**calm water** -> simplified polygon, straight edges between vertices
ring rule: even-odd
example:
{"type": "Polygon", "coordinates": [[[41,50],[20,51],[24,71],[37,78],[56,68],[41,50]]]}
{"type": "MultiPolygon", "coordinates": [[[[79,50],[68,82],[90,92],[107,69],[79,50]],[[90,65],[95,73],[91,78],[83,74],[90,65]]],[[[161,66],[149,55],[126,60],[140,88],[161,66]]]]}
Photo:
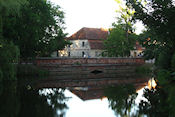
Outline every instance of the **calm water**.
{"type": "Polygon", "coordinates": [[[0,117],[122,117],[125,115],[129,117],[138,116],[137,109],[138,111],[137,105],[141,96],[140,92],[138,96],[135,89],[140,89],[142,85],[140,87],[137,85],[134,86],[130,85],[123,85],[125,84],[117,85],[113,84],[109,85],[105,85],[102,83],[100,83],[104,85],[91,85],[83,87],[70,87],[54,88],[46,88],[42,87],[42,88],[37,85],[33,83],[28,84],[28,82],[22,82],[18,83],[14,82],[12,83],[5,83],[0,85],[0,117]]]}

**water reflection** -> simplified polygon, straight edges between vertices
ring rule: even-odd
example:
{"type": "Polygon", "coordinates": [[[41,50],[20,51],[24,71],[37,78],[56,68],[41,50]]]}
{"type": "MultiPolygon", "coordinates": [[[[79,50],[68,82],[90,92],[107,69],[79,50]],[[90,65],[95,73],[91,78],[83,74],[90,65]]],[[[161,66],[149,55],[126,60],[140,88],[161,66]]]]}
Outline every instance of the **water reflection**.
{"type": "MultiPolygon", "coordinates": [[[[147,115],[147,117],[175,117],[169,113],[171,113],[171,111],[169,107],[170,104],[172,104],[172,102],[168,103],[170,102],[165,101],[168,99],[166,98],[169,98],[167,94],[165,93],[164,89],[160,88],[161,87],[157,87],[155,88],[151,88],[153,89],[146,88],[144,89],[144,93],[143,93],[145,98],[147,99],[145,100],[141,100],[141,103],[139,103],[139,113],[141,113],[147,115]]],[[[173,103],[174,101],[174,96],[173,98],[173,103]]],[[[174,112],[174,109],[173,110],[174,112]]]]}
{"type": "Polygon", "coordinates": [[[135,100],[137,95],[136,90],[146,85],[147,79],[135,78],[128,78],[124,79],[120,78],[117,79],[113,78],[94,78],[92,79],[85,79],[81,80],[73,79],[45,79],[38,81],[34,81],[29,84],[28,80],[24,82],[23,81],[10,83],[5,83],[0,85],[0,116],[3,117],[77,117],[94,116],[106,117],[106,116],[110,115],[110,117],[119,116],[123,117],[124,116],[138,116],[137,110],[135,107],[135,100]],[[69,90],[69,96],[65,92],[69,90]],[[132,85],[128,84],[128,82],[134,84],[132,85]]]}
{"type": "Polygon", "coordinates": [[[116,113],[116,115],[120,115],[122,117],[128,115],[130,115],[131,111],[131,107],[135,104],[135,99],[137,95],[135,92],[135,88],[130,85],[120,85],[122,86],[110,87],[109,88],[105,90],[105,94],[107,97],[109,101],[110,106],[116,113]]]}
{"type": "Polygon", "coordinates": [[[16,98],[19,96],[17,92],[16,83],[12,83],[14,84],[5,84],[7,85],[0,84],[1,88],[0,86],[0,106],[1,104],[0,109],[0,115],[3,117],[14,117],[12,116],[16,117],[20,111],[20,105],[21,101],[20,103],[19,98],[16,98]],[[5,87],[6,86],[8,87],[5,87]]]}
{"type": "Polygon", "coordinates": [[[38,89],[28,88],[28,86],[20,86],[16,84],[18,83],[4,83],[6,84],[1,84],[0,106],[0,113],[1,117],[61,117],[65,114],[63,110],[67,109],[67,107],[66,103],[61,103],[64,102],[68,99],[63,95],[64,90],[56,89],[50,89],[51,93],[46,94],[40,93],[38,89]],[[60,112],[60,113],[57,112],[61,111],[60,112]]]}

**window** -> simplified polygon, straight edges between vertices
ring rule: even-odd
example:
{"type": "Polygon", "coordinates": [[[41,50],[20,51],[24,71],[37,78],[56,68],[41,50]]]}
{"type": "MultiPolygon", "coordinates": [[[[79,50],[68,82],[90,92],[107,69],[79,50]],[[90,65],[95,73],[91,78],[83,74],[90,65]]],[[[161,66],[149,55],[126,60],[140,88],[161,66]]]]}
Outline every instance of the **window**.
{"type": "Polygon", "coordinates": [[[82,57],[85,57],[85,52],[82,52],[82,57]]]}
{"type": "Polygon", "coordinates": [[[69,51],[68,53],[68,57],[70,57],[71,53],[69,51]]]}
{"type": "Polygon", "coordinates": [[[85,42],[82,42],[82,47],[86,46],[85,45],[85,42]]]}

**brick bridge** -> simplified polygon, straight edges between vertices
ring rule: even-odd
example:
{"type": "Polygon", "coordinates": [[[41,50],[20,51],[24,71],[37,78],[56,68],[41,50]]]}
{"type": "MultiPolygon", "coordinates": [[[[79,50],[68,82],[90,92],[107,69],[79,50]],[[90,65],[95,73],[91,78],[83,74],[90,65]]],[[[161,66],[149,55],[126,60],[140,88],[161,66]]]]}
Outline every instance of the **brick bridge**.
{"type": "Polygon", "coordinates": [[[75,80],[92,79],[96,79],[97,77],[102,79],[119,78],[133,78],[137,76],[138,77],[135,72],[136,72],[136,67],[139,66],[143,65],[145,63],[143,59],[141,58],[37,58],[36,61],[36,65],[49,71],[50,71],[50,76],[52,76],[53,77],[49,79],[53,79],[66,80],[75,80]]]}
{"type": "Polygon", "coordinates": [[[70,77],[67,75],[76,75],[78,79],[79,78],[83,76],[85,78],[91,77],[97,77],[95,76],[91,76],[93,75],[88,73],[95,73],[93,74],[100,73],[104,76],[105,74],[107,78],[108,77],[119,77],[122,75],[130,76],[135,72],[135,68],[138,66],[142,65],[145,63],[143,58],[37,58],[36,61],[36,65],[49,71],[50,71],[50,75],[55,76],[59,76],[59,77],[64,79],[70,77]],[[115,72],[115,76],[114,74],[115,72]]]}

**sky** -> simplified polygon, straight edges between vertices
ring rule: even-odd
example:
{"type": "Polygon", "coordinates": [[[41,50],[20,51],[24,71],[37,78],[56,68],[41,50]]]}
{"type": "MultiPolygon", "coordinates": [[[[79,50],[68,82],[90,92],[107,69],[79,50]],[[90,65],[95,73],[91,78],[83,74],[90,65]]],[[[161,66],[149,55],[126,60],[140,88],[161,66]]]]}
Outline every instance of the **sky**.
{"type": "MultiPolygon", "coordinates": [[[[107,29],[112,27],[112,23],[117,21],[116,19],[117,15],[116,11],[118,8],[117,2],[114,1],[116,0],[49,0],[56,5],[59,5],[65,13],[65,25],[66,29],[65,32],[69,34],[67,35],[71,35],[76,32],[80,29],[84,27],[95,28],[103,28],[107,29]]],[[[137,24],[138,29],[137,27],[136,33],[140,33],[142,31],[143,27],[140,22],[139,24],[137,24]]]]}
{"type": "Polygon", "coordinates": [[[67,104],[69,108],[66,112],[66,117],[116,117],[114,111],[110,108],[109,107],[109,103],[107,98],[100,100],[102,99],[96,99],[84,101],[80,99],[80,98],[69,91],[67,90],[65,90],[65,96],[67,97],[71,97],[66,104],[67,104]]]}

